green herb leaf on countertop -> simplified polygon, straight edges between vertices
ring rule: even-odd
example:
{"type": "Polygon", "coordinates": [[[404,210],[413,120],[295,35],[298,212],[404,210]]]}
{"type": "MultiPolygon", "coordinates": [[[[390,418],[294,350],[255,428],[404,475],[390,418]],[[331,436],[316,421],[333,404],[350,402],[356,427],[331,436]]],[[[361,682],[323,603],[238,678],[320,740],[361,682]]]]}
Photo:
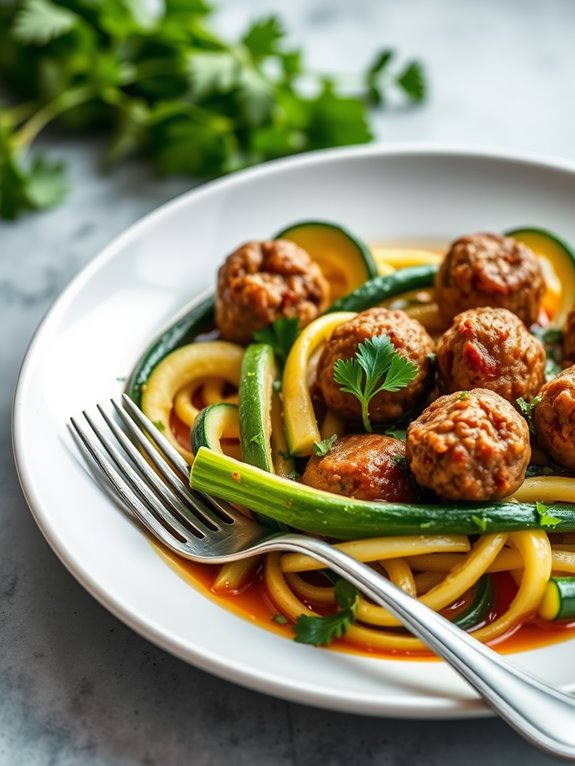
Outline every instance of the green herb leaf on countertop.
{"type": "Polygon", "coordinates": [[[340,610],[332,615],[321,617],[303,615],[299,616],[294,627],[295,637],[296,642],[318,646],[328,644],[337,638],[341,638],[347,631],[350,625],[355,621],[359,600],[359,593],[355,586],[340,578],[335,585],[335,598],[340,610]]]}

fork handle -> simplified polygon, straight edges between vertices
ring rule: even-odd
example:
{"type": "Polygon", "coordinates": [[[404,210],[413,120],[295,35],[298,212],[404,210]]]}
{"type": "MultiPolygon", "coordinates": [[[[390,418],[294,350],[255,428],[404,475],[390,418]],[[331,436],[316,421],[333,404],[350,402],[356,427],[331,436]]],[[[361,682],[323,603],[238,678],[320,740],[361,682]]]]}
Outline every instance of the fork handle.
{"type": "Polygon", "coordinates": [[[322,541],[296,534],[285,534],[261,543],[257,549],[262,552],[289,550],[308,554],[324,563],[354,585],[378,604],[385,607],[431,649],[451,665],[509,725],[530,742],[541,749],[568,760],[575,760],[575,697],[554,689],[533,676],[514,667],[492,650],[485,646],[421,602],[405,593],[370,567],[357,561],[341,551],[322,541]]]}

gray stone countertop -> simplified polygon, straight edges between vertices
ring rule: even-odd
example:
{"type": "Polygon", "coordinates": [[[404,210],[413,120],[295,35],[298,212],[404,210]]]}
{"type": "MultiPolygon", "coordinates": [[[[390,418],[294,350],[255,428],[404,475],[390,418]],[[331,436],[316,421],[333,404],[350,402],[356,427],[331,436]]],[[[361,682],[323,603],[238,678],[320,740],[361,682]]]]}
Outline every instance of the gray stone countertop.
{"type": "MultiPolygon", "coordinates": [[[[41,318],[65,285],[107,242],[142,215],[191,186],[188,180],[157,181],[141,163],[128,163],[105,175],[100,171],[101,147],[98,141],[78,142],[49,134],[42,142],[46,149],[69,162],[73,192],[59,209],[0,227],[0,766],[124,766],[140,764],[273,764],[305,766],[338,764],[376,766],[515,764],[550,764],[556,761],[533,750],[498,720],[431,722],[385,720],[334,713],[285,702],[235,686],[177,660],[133,633],[90,597],[59,562],[36,527],[20,491],[11,453],[10,411],[18,370],[28,343],[41,318]]],[[[312,66],[336,71],[355,70],[365,63],[374,49],[390,44],[425,61],[432,85],[430,99],[422,109],[386,112],[374,118],[378,136],[383,141],[444,141],[485,144],[536,151],[575,160],[575,119],[573,37],[575,6],[570,0],[486,0],[466,3],[453,0],[295,0],[280,10],[295,40],[302,43],[312,66]]],[[[250,0],[240,4],[229,1],[222,4],[221,27],[234,32],[250,17],[275,9],[272,0],[250,0]]]]}

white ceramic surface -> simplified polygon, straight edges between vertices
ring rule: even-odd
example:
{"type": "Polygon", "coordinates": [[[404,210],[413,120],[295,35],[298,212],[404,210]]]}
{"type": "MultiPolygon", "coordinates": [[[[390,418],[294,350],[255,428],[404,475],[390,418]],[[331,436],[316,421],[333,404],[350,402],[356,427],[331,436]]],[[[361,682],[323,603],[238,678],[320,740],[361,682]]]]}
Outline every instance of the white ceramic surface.
{"type": "MultiPolygon", "coordinates": [[[[302,646],[261,629],[219,607],[182,580],[158,555],[137,528],[103,495],[84,468],[65,425],[69,416],[121,392],[123,382],[146,343],[190,298],[212,285],[217,267],[226,254],[245,239],[267,237],[290,222],[309,217],[337,220],[369,241],[448,239],[465,232],[503,229],[526,224],[547,227],[575,241],[575,220],[571,212],[575,193],[575,164],[504,155],[498,152],[410,146],[360,148],[325,152],[270,164],[209,185],[165,205],[120,236],[71,283],[49,313],[34,338],[21,371],[14,407],[14,448],[22,486],[37,522],[59,557],[82,584],[111,611],[144,636],[182,658],[222,677],[284,698],[350,712],[401,717],[450,717],[483,715],[487,712],[474,693],[444,664],[373,659],[302,646]]],[[[563,687],[575,685],[573,641],[516,655],[515,663],[563,687]]]]}

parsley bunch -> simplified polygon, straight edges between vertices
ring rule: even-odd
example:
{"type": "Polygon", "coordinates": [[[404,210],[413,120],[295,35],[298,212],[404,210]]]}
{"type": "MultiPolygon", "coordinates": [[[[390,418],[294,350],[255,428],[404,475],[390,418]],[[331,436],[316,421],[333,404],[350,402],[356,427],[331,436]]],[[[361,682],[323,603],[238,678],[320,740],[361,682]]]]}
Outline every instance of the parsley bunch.
{"type": "Polygon", "coordinates": [[[18,0],[7,5],[0,3],[0,67],[14,95],[24,103],[0,109],[0,218],[12,219],[25,210],[47,208],[61,201],[66,191],[62,164],[37,156],[30,158],[27,150],[44,127],[54,120],[76,132],[100,128],[110,134],[108,161],[113,162],[135,153],[149,157],[160,173],[188,173],[198,178],[212,177],[276,157],[324,147],[367,142],[372,138],[367,120],[367,104],[381,103],[387,90],[396,89],[412,102],[422,101],[426,90],[421,66],[414,60],[395,72],[391,69],[392,51],[381,52],[363,78],[359,93],[345,94],[332,79],[304,71],[300,52],[285,45],[283,23],[275,16],[257,20],[234,42],[221,39],[210,26],[212,7],[204,0],[164,0],[152,5],[141,0],[18,0]]]}

